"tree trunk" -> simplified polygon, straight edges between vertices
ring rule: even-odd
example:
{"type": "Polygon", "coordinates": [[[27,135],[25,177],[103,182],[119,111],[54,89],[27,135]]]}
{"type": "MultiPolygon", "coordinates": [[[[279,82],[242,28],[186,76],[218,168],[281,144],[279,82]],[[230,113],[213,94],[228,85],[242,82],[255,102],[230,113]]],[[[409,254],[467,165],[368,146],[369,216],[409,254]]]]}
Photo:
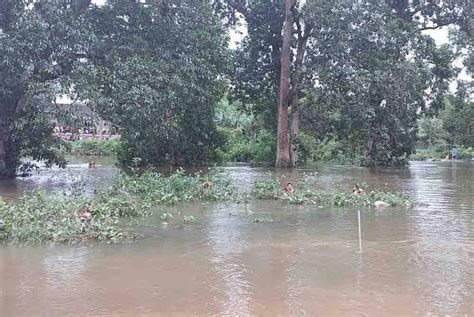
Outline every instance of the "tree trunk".
{"type": "Polygon", "coordinates": [[[370,132],[369,135],[367,142],[365,146],[364,157],[365,161],[364,164],[366,166],[374,166],[375,164],[375,159],[376,145],[377,137],[374,133],[370,132]]]}
{"type": "Polygon", "coordinates": [[[290,149],[288,129],[288,118],[289,84],[290,62],[290,56],[293,20],[292,8],[296,5],[296,0],[285,0],[285,15],[283,33],[283,39],[281,53],[281,66],[279,91],[278,106],[277,140],[276,167],[291,167],[290,149]]]}
{"type": "Polygon", "coordinates": [[[0,126],[0,179],[10,178],[14,178],[16,170],[16,166],[12,166],[12,162],[8,159],[7,154],[8,142],[9,136],[9,132],[8,128],[0,126]]]}
{"type": "Polygon", "coordinates": [[[300,117],[299,104],[298,106],[299,101],[297,96],[293,96],[292,98],[291,109],[291,130],[290,149],[290,153],[292,165],[295,166],[297,165],[299,158],[298,153],[298,149],[296,144],[296,140],[299,134],[300,117]]]}
{"type": "Polygon", "coordinates": [[[295,67],[295,71],[292,82],[291,119],[291,127],[290,152],[292,164],[295,167],[299,158],[297,148],[295,142],[299,134],[300,126],[299,96],[301,88],[302,73],[302,69],[306,46],[308,38],[312,28],[310,25],[305,31],[305,35],[303,36],[300,35],[298,41],[296,58],[295,67]]]}
{"type": "Polygon", "coordinates": [[[0,127],[0,174],[1,176],[2,172],[6,170],[6,147],[7,137],[8,137],[6,129],[2,127],[0,127]]]}

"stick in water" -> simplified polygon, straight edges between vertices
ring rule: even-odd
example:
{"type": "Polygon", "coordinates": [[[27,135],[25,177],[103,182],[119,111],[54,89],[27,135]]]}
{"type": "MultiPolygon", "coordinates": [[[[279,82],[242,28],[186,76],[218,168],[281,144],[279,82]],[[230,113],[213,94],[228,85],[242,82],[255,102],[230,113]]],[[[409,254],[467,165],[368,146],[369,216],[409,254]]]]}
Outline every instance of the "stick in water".
{"type": "Polygon", "coordinates": [[[361,217],[360,210],[358,210],[358,224],[359,240],[359,252],[362,253],[362,248],[361,231],[361,217]]]}

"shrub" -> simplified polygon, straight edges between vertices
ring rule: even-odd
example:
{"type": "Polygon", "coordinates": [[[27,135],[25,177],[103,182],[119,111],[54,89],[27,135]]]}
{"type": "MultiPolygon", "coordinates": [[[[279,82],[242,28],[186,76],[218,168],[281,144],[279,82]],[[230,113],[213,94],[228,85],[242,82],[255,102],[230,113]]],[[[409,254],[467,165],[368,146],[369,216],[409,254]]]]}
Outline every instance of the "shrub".
{"type": "Polygon", "coordinates": [[[470,160],[474,158],[474,147],[464,147],[462,146],[457,148],[458,150],[458,158],[461,159],[466,160],[470,160]]]}
{"type": "Polygon", "coordinates": [[[246,137],[240,130],[230,130],[222,129],[225,136],[227,142],[223,149],[221,149],[220,154],[221,160],[227,162],[271,162],[275,160],[276,144],[275,137],[268,133],[261,133],[255,138],[246,137]]]}
{"type": "Polygon", "coordinates": [[[120,148],[121,144],[119,139],[114,139],[112,140],[82,140],[74,141],[70,143],[71,147],[71,154],[78,155],[116,155],[120,148]]]}
{"type": "Polygon", "coordinates": [[[0,218],[5,224],[4,230],[0,232],[0,240],[18,244],[33,244],[47,242],[67,242],[72,243],[87,240],[102,240],[119,241],[127,238],[128,234],[118,227],[118,216],[113,213],[114,209],[106,204],[99,206],[93,204],[90,200],[83,197],[72,199],[65,197],[56,198],[40,190],[35,190],[14,203],[5,204],[0,209],[0,218]],[[92,219],[88,222],[82,221],[79,216],[80,211],[89,208],[92,214],[92,219]]]}
{"type": "Polygon", "coordinates": [[[297,190],[291,195],[286,194],[280,187],[278,180],[272,180],[258,181],[253,185],[252,193],[256,199],[265,199],[286,200],[292,204],[316,204],[336,206],[373,206],[376,201],[383,201],[392,206],[410,207],[415,204],[410,198],[402,194],[396,193],[384,192],[376,190],[372,190],[362,195],[355,195],[350,192],[315,192],[309,188],[304,182],[298,185],[297,190]]]}
{"type": "Polygon", "coordinates": [[[118,185],[123,191],[128,192],[133,195],[137,195],[146,202],[153,204],[173,204],[185,201],[195,201],[199,200],[210,201],[226,201],[238,198],[238,190],[228,177],[222,176],[212,173],[204,175],[198,174],[187,176],[182,168],[169,176],[165,176],[161,174],[152,172],[146,172],[140,176],[122,176],[118,185]]]}

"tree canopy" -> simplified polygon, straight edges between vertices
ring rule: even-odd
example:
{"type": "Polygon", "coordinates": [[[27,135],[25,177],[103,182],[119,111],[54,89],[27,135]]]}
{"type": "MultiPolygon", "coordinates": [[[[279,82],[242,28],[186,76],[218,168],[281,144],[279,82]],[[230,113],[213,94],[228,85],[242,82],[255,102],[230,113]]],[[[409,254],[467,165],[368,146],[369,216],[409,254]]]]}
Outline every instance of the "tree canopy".
{"type": "Polygon", "coordinates": [[[385,165],[404,164],[414,150],[420,117],[440,114],[444,129],[452,142],[471,143],[472,127],[468,119],[472,114],[472,81],[460,81],[457,95],[450,95],[449,86],[461,70],[452,61],[463,60],[465,74],[472,77],[472,29],[473,3],[468,0],[441,1],[391,0],[382,1],[264,0],[108,0],[104,6],[96,6],[89,0],[3,0],[0,6],[0,178],[14,176],[22,157],[28,156],[62,166],[66,163],[59,150],[61,141],[53,136],[56,97],[67,94],[87,104],[103,118],[123,130],[120,160],[127,164],[140,158],[143,164],[207,164],[215,161],[222,149],[255,141],[260,145],[248,152],[275,153],[270,157],[278,167],[293,167],[308,157],[308,146],[336,139],[364,165],[385,165]],[[230,126],[216,127],[233,121],[222,118],[226,108],[231,114],[253,119],[238,135],[246,140],[235,140],[230,126]],[[228,50],[227,26],[246,24],[248,33],[235,50],[228,50]],[[425,31],[451,26],[450,43],[438,47],[425,31]]]}
{"type": "Polygon", "coordinates": [[[31,156],[35,159],[43,159],[49,164],[65,165],[65,160],[58,154],[59,140],[52,136],[53,126],[48,113],[56,96],[67,91],[69,74],[73,71],[78,53],[82,52],[87,42],[81,31],[81,23],[90,3],[86,1],[30,1],[4,0],[0,5],[0,86],[0,177],[13,177],[22,157],[31,156]]]}
{"type": "Polygon", "coordinates": [[[94,26],[95,38],[87,54],[91,61],[83,69],[76,92],[106,119],[123,128],[121,160],[128,163],[135,157],[141,158],[142,163],[155,164],[169,163],[179,165],[208,163],[213,161],[220,141],[214,122],[215,107],[224,92],[224,78],[228,67],[227,38],[208,2],[185,0],[132,2],[124,0],[115,0],[94,11],[90,21],[94,26]]]}

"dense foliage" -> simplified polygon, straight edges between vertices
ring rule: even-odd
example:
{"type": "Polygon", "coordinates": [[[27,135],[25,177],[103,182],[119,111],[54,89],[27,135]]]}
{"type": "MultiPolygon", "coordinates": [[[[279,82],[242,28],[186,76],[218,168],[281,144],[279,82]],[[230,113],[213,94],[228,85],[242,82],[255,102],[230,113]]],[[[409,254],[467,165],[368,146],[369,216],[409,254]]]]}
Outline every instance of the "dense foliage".
{"type": "Polygon", "coordinates": [[[123,131],[121,146],[116,148],[121,163],[192,165],[211,163],[220,160],[253,161],[272,161],[281,167],[293,166],[307,160],[332,159],[370,165],[403,165],[415,149],[419,118],[437,116],[434,129],[422,123],[422,141],[430,144],[441,138],[449,144],[472,146],[472,81],[460,82],[457,94],[449,96],[449,85],[462,69],[453,66],[453,61],[463,61],[464,73],[473,76],[472,1],[464,0],[447,1],[255,0],[145,0],[141,1],[109,0],[102,6],[96,6],[89,0],[3,0],[0,4],[0,177],[13,177],[24,156],[64,166],[60,143],[52,134],[55,122],[69,122],[63,115],[78,115],[54,105],[58,95],[66,94],[88,105],[102,117],[123,131]],[[229,50],[226,26],[246,25],[247,33],[236,50],[229,50]],[[424,31],[451,26],[450,44],[438,47],[424,31]],[[441,137],[430,133],[445,133],[441,137]]]}
{"type": "Polygon", "coordinates": [[[59,140],[52,137],[53,125],[48,114],[54,111],[53,102],[57,95],[67,90],[69,84],[67,80],[69,74],[74,70],[77,57],[76,53],[83,51],[85,40],[82,35],[80,25],[88,6],[88,1],[34,1],[5,0],[0,3],[0,73],[0,178],[13,177],[22,157],[31,156],[36,159],[44,159],[50,164],[65,165],[64,161],[59,154],[59,140]]]}
{"type": "Polygon", "coordinates": [[[112,140],[82,140],[74,141],[70,143],[70,153],[74,155],[116,155],[120,150],[121,146],[121,142],[117,138],[112,140]]]}
{"type": "Polygon", "coordinates": [[[327,139],[336,140],[357,157],[359,162],[366,165],[389,165],[404,164],[416,146],[417,118],[424,113],[434,113],[440,108],[449,84],[455,73],[450,63],[459,55],[449,46],[437,47],[432,38],[422,32],[449,25],[457,25],[459,32],[458,49],[471,46],[469,38],[472,33],[472,3],[468,1],[344,1],[300,1],[216,0],[215,6],[226,22],[237,23],[240,17],[248,24],[248,34],[237,50],[234,93],[237,98],[263,116],[266,128],[280,139],[282,134],[290,135],[290,152],[293,166],[296,158],[302,162],[308,155],[297,156],[299,151],[304,155],[307,138],[299,136],[301,130],[321,144],[327,139]],[[291,86],[290,97],[285,101],[290,125],[288,131],[276,126],[276,116],[282,66],[283,24],[288,15],[284,9],[285,3],[290,5],[293,25],[290,82],[291,86]]]}
{"type": "Polygon", "coordinates": [[[123,129],[121,150],[118,158],[127,165],[137,156],[143,164],[164,164],[183,165],[208,163],[216,160],[216,151],[222,140],[215,129],[214,118],[215,107],[223,92],[223,78],[227,65],[227,40],[217,18],[213,15],[210,5],[205,1],[175,0],[157,2],[153,1],[132,2],[125,0],[116,0],[96,9],[91,16],[91,22],[95,28],[95,39],[88,53],[91,63],[84,68],[77,91],[83,99],[90,100],[90,105],[106,119],[123,129]]]}

